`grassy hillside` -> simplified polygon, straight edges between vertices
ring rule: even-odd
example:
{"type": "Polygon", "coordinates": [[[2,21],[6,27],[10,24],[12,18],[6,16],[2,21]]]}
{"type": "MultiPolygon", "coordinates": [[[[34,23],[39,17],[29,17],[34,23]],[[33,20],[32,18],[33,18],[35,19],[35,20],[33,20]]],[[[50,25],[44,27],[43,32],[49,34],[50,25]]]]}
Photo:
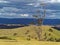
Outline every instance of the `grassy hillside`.
{"type": "Polygon", "coordinates": [[[39,41],[34,41],[36,40],[32,41],[28,41],[24,40],[24,41],[12,42],[6,41],[8,42],[2,42],[4,41],[0,42],[0,45],[60,45],[60,43],[58,42],[51,42],[39,41]]]}
{"type": "Polygon", "coordinates": [[[0,29],[0,39],[9,39],[9,40],[39,40],[39,35],[42,41],[56,41],[56,42],[60,42],[60,31],[57,30],[53,28],[51,26],[47,26],[47,25],[46,26],[41,26],[41,27],[40,26],[30,25],[31,26],[21,27],[21,28],[15,28],[15,29],[0,29]],[[40,31],[42,30],[42,34],[40,34],[41,32],[40,31]],[[37,33],[37,32],[39,32],[37,33]],[[39,34],[38,34],[39,33],[39,34]]]}

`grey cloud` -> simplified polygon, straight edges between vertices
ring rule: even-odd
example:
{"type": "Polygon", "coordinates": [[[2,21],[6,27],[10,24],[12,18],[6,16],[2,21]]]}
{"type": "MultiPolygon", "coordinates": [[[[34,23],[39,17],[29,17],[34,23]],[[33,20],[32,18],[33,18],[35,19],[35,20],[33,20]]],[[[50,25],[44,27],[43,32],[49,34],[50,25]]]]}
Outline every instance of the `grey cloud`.
{"type": "Polygon", "coordinates": [[[38,0],[6,0],[9,1],[20,2],[36,2],[38,0]]]}
{"type": "Polygon", "coordinates": [[[31,18],[29,14],[23,14],[11,13],[0,13],[0,17],[3,18],[31,18]]]}
{"type": "Polygon", "coordinates": [[[14,7],[2,7],[4,8],[0,9],[0,12],[3,12],[1,13],[6,12],[18,12],[22,10],[14,7]]]}

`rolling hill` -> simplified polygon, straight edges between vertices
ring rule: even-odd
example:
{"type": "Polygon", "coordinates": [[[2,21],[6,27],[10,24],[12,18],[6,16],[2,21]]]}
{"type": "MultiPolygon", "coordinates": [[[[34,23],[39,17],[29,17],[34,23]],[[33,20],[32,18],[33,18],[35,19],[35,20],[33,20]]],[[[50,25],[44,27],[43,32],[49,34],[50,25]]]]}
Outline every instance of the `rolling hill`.
{"type": "Polygon", "coordinates": [[[28,40],[28,41],[30,40],[34,40],[39,41],[37,40],[46,41],[51,41],[60,42],[60,31],[51,27],[52,26],[45,25],[44,27],[44,25],[40,27],[41,26],[29,25],[31,26],[20,27],[22,28],[18,27],[20,28],[8,29],[0,29],[0,39],[4,39],[13,40],[28,40]],[[41,33],[42,30],[42,35],[41,33]],[[40,39],[39,40],[39,38],[40,38],[40,39]]]}

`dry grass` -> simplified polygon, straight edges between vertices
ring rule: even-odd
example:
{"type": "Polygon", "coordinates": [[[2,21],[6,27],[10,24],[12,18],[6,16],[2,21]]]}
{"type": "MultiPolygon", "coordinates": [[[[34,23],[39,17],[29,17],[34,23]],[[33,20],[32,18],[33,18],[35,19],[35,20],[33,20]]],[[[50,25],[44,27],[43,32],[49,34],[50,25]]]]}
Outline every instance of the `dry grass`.
{"type": "Polygon", "coordinates": [[[46,37],[43,35],[46,33],[47,38],[48,36],[47,40],[49,37],[56,38],[60,38],[60,31],[59,31],[55,29],[51,28],[51,26],[40,26],[42,27],[38,26],[31,25],[31,26],[24,27],[20,28],[10,29],[0,29],[0,36],[6,36],[14,38],[17,37],[21,37],[25,38],[30,37],[34,39],[34,38],[38,38],[37,34],[35,30],[40,30],[40,27],[42,29],[42,33],[41,38],[42,38],[46,37]],[[51,32],[48,30],[51,29],[54,31],[52,32],[51,32]],[[51,35],[50,37],[49,32],[51,35]]]}
{"type": "Polygon", "coordinates": [[[0,41],[0,45],[60,45],[60,43],[58,42],[51,42],[39,41],[34,41],[36,40],[32,41],[27,41],[23,40],[25,41],[18,41],[16,42],[12,41],[8,42],[10,41],[3,42],[5,41],[0,41]]]}
{"type": "MultiPolygon", "coordinates": [[[[0,45],[60,45],[60,42],[49,42],[45,40],[47,40],[51,37],[54,39],[56,38],[56,39],[59,39],[60,38],[60,31],[57,30],[52,28],[51,28],[51,26],[47,26],[47,25],[46,26],[41,26],[41,27],[40,26],[35,26],[36,25],[26,26],[26,27],[22,27],[22,28],[15,28],[15,29],[0,29],[0,37],[2,37],[5,36],[11,38],[12,40],[2,40],[0,39],[0,45]],[[41,37],[44,41],[38,41],[38,37],[35,30],[40,30],[40,28],[42,29],[42,34],[41,37]],[[31,38],[28,41],[27,38],[31,38]],[[49,31],[49,29],[51,30],[52,29],[53,31],[49,31]],[[43,38],[47,37],[46,39],[43,38]],[[14,38],[15,40],[13,40],[14,38]],[[44,36],[44,35],[46,35],[44,36]],[[46,33],[46,34],[45,33],[46,33]]],[[[55,41],[55,40],[54,40],[55,41]]]]}

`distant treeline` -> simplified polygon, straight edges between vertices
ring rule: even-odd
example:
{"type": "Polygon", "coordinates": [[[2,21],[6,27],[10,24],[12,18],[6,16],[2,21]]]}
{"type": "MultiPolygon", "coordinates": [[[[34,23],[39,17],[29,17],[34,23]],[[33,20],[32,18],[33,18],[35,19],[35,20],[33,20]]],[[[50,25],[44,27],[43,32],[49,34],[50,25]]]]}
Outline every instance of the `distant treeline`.
{"type": "Polygon", "coordinates": [[[15,24],[0,24],[0,29],[9,29],[21,27],[28,26],[26,25],[15,24]]]}
{"type": "MultiPolygon", "coordinates": [[[[37,24],[37,19],[31,18],[11,18],[13,19],[5,18],[0,18],[0,24],[23,24],[27,25],[31,23],[31,22],[35,22],[33,23],[37,24]]],[[[43,24],[46,25],[60,25],[60,19],[44,19],[43,24]]]]}

